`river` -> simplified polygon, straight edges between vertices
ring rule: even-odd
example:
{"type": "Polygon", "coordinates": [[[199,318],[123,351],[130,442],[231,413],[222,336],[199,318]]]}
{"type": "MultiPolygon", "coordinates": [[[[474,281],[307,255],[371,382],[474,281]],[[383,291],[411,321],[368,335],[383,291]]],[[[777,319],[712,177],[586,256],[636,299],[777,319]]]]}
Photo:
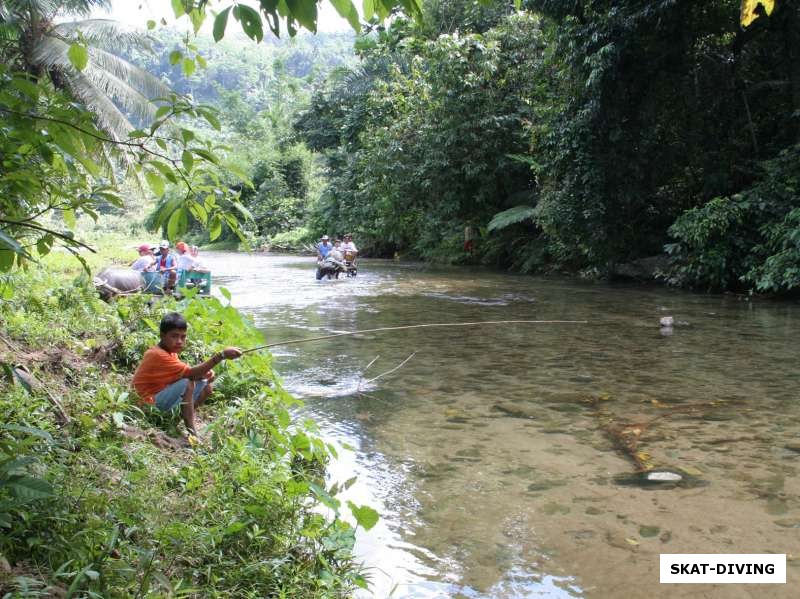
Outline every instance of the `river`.
{"type": "Polygon", "coordinates": [[[416,324],[504,320],[572,320],[585,324],[521,324],[400,330],[276,348],[274,365],[289,391],[306,402],[302,412],[318,421],[323,436],[345,448],[331,468],[332,482],[359,476],[344,498],[373,506],[382,514],[379,524],[369,532],[359,531],[356,549],[371,581],[370,597],[614,598],[619,597],[796,597],[800,592],[800,365],[800,305],[730,296],[692,294],[663,288],[526,277],[481,270],[364,260],[357,278],[316,282],[310,257],[209,253],[205,257],[214,272],[214,284],[231,290],[234,305],[249,314],[270,342],[347,331],[416,324]],[[659,585],[659,555],[663,553],[788,553],[787,585],[659,585]],[[680,474],[678,483],[647,484],[636,472],[636,464],[680,474]],[[672,330],[659,328],[664,316],[674,317],[672,330]]]}

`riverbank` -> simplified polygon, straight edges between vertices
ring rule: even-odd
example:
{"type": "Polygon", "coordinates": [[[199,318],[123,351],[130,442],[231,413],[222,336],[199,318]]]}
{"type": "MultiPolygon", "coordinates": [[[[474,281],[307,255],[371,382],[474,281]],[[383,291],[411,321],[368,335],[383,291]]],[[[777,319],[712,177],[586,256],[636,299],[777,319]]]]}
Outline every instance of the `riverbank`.
{"type": "MultiPolygon", "coordinates": [[[[356,529],[342,520],[323,518],[317,505],[339,506],[325,489],[325,466],[335,451],[317,436],[313,421],[294,422],[288,409],[298,403],[282,389],[272,370],[270,355],[262,351],[220,366],[214,397],[201,412],[201,443],[191,445],[181,436],[179,421],[138,406],[129,389],[130,378],[144,350],[158,341],[157,324],[164,312],[180,310],[190,322],[189,342],[181,359],[194,364],[225,345],[252,347],[264,341],[262,335],[230,303],[212,298],[148,302],[148,296],[131,296],[107,305],[99,300],[81,265],[67,254],[53,253],[38,267],[5,278],[0,305],[0,421],[0,593],[22,593],[26,596],[68,596],[141,597],[153,594],[205,597],[237,596],[344,597],[365,583],[351,554],[356,529]]],[[[93,270],[125,252],[118,246],[87,258],[93,270]]]]}

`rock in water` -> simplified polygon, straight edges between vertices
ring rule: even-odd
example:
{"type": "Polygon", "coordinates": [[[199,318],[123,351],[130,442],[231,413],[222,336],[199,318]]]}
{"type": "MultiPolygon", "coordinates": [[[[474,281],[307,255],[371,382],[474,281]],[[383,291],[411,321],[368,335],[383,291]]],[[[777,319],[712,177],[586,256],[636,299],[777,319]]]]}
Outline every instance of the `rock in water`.
{"type": "Polygon", "coordinates": [[[671,328],[674,324],[674,318],[671,316],[665,316],[660,319],[660,326],[663,328],[671,328]]]}
{"type": "Polygon", "coordinates": [[[670,471],[651,471],[646,474],[646,478],[651,481],[668,482],[679,481],[684,478],[678,473],[670,471]]]}

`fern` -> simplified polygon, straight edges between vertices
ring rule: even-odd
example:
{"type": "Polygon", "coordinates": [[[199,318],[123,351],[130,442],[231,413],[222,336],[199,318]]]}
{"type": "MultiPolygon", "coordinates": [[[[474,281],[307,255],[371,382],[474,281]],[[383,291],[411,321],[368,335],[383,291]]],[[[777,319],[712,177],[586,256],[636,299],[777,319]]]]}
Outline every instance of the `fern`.
{"type": "Polygon", "coordinates": [[[524,205],[520,205],[498,213],[494,215],[488,226],[488,232],[502,229],[514,224],[520,223],[532,218],[535,213],[535,207],[524,205]]]}

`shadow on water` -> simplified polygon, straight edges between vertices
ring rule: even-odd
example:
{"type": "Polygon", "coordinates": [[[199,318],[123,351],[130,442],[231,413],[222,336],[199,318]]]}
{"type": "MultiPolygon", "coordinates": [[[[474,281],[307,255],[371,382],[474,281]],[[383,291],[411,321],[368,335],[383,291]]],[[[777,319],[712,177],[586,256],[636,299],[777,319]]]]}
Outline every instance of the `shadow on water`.
{"type": "MultiPolygon", "coordinates": [[[[355,449],[343,452],[331,468],[332,481],[360,476],[346,498],[375,506],[383,518],[373,530],[358,535],[357,549],[372,575],[371,597],[691,597],[693,585],[658,586],[659,553],[795,553],[800,516],[798,364],[796,356],[800,314],[797,304],[745,302],[733,297],[692,295],[664,289],[539,279],[463,269],[436,269],[378,261],[363,261],[357,279],[316,282],[311,258],[210,254],[216,282],[232,290],[235,304],[250,314],[270,342],[347,331],[421,323],[526,319],[587,320],[588,325],[479,327],[464,329],[420,329],[345,337],[275,349],[275,364],[288,390],[307,401],[304,411],[316,419],[327,438],[355,449]],[[676,319],[672,335],[663,336],[657,323],[666,314],[676,319]],[[403,367],[374,381],[369,380],[396,367],[414,354],[403,367]]],[[[797,567],[790,564],[788,579],[797,582],[797,567]]]]}

